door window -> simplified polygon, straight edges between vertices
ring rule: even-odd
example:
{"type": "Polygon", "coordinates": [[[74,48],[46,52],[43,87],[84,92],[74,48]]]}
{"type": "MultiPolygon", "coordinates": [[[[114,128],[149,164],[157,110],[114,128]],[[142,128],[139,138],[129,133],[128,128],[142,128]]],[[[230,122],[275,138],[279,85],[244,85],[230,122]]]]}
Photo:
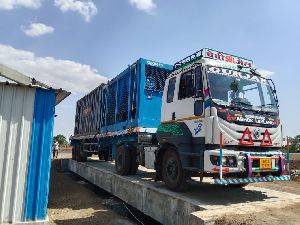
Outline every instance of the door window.
{"type": "Polygon", "coordinates": [[[167,103],[169,103],[173,102],[174,94],[175,86],[176,82],[176,78],[174,77],[175,78],[171,78],[169,81],[168,89],[167,94],[167,103]]]}
{"type": "Polygon", "coordinates": [[[188,71],[188,72],[182,74],[180,80],[179,92],[178,97],[179,100],[192,97],[195,95],[194,81],[194,77],[193,76],[192,71],[188,71]]]}
{"type": "Polygon", "coordinates": [[[203,86],[202,77],[201,68],[199,65],[197,68],[196,66],[195,73],[195,83],[196,93],[196,97],[203,97],[203,90],[202,92],[203,86]]]}

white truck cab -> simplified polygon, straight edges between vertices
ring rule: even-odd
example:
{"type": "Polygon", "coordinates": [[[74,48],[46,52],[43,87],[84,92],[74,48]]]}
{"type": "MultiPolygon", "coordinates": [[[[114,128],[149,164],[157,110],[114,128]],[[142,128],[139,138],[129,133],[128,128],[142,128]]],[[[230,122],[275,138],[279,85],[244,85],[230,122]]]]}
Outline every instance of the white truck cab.
{"type": "Polygon", "coordinates": [[[166,80],[162,101],[161,124],[157,132],[157,137],[161,148],[156,155],[156,161],[157,179],[163,179],[169,188],[176,190],[180,190],[185,187],[186,180],[195,172],[199,172],[202,176],[211,176],[215,178],[216,183],[243,185],[250,182],[269,181],[276,179],[283,180],[289,179],[285,174],[285,157],[280,150],[282,143],[282,128],[279,117],[278,102],[274,85],[272,81],[263,77],[255,68],[252,60],[205,48],[185,58],[174,65],[174,70],[166,80]]]}

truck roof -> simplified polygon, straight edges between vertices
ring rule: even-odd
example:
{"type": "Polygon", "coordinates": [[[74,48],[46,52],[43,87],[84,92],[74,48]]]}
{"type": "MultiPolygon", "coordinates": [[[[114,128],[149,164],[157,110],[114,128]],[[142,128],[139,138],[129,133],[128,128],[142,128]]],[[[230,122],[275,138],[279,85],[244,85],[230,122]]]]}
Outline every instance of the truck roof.
{"type": "Polygon", "coordinates": [[[215,50],[210,48],[204,48],[186,57],[179,61],[174,64],[174,71],[181,69],[203,58],[209,59],[222,62],[228,64],[244,67],[249,68],[254,68],[254,65],[252,60],[242,57],[215,50]]]}

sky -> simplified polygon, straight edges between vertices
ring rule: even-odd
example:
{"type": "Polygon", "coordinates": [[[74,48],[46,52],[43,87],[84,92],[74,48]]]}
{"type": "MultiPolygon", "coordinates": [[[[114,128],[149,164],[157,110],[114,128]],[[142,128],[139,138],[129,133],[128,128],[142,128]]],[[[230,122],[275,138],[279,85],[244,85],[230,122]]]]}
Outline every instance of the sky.
{"type": "Polygon", "coordinates": [[[300,133],[300,107],[299,103],[300,93],[300,75],[298,71],[300,44],[300,2],[296,0],[285,1],[281,0],[228,0],[224,1],[216,0],[93,0],[0,0],[0,62],[56,88],[64,88],[73,94],[56,107],[56,113],[54,135],[62,134],[68,137],[73,133],[76,101],[102,83],[107,81],[120,73],[130,64],[142,57],[165,63],[171,64],[202,48],[207,47],[252,59],[257,67],[264,70],[266,74],[275,81],[280,107],[280,115],[284,128],[284,135],[294,136],[300,133]]]}

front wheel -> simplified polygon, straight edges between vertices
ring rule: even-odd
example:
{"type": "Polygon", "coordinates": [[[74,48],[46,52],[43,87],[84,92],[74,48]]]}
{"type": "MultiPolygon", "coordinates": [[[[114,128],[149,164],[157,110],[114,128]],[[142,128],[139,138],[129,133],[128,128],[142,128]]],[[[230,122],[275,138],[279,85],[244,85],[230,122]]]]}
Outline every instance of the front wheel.
{"type": "Polygon", "coordinates": [[[181,163],[180,158],[176,150],[176,148],[172,147],[168,149],[167,150],[163,156],[162,167],[162,176],[165,183],[168,188],[174,191],[178,191],[178,192],[186,190],[188,186],[187,179],[187,173],[182,167],[181,163]]]}

